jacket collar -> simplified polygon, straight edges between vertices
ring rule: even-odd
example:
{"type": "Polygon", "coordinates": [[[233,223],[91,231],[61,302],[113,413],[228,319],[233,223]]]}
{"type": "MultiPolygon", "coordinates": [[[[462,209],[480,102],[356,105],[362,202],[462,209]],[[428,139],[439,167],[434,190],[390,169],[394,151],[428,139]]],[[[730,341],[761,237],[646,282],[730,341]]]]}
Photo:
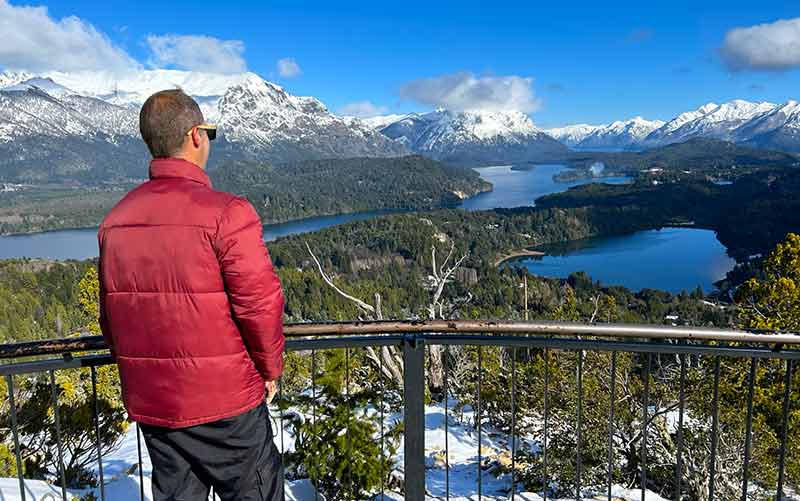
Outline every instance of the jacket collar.
{"type": "Polygon", "coordinates": [[[185,178],[205,185],[211,187],[211,182],[205,171],[195,164],[185,160],[177,158],[156,158],[151,161],[149,168],[149,179],[168,178],[185,178]]]}

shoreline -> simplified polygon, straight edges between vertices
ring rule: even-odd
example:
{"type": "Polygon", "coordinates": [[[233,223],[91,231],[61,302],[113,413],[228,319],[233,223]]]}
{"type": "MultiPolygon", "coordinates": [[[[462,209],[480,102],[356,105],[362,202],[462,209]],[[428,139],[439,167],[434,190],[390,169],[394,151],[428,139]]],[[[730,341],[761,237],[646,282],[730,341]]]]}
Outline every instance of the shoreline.
{"type": "MultiPolygon", "coordinates": [[[[434,207],[414,208],[403,207],[360,210],[337,213],[327,213],[291,219],[266,222],[262,221],[262,227],[266,228],[271,227],[292,224],[300,224],[306,221],[317,219],[342,217],[362,215],[368,215],[367,219],[387,215],[410,213],[420,213],[434,210],[459,209],[460,204],[482,194],[492,192],[495,186],[490,185],[484,189],[480,189],[473,194],[464,198],[459,198],[459,202],[455,204],[443,204],[434,207]]],[[[36,230],[7,232],[0,232],[0,238],[11,237],[19,237],[66,231],[97,230],[100,225],[92,224],[87,226],[49,228],[36,230]]]]}
{"type": "Polygon", "coordinates": [[[547,255],[542,251],[527,249],[521,249],[519,250],[512,251],[502,255],[494,261],[494,267],[498,267],[508,260],[519,257],[539,257],[547,255]]]}

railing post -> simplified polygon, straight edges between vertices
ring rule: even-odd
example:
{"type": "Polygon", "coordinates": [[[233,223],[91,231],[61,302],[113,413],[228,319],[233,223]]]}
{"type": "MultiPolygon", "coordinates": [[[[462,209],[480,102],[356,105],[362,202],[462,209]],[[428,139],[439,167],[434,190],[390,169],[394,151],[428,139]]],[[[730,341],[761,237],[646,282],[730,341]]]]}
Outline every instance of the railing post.
{"type": "Polygon", "coordinates": [[[404,390],[403,394],[404,408],[404,460],[405,482],[405,501],[418,501],[425,498],[425,456],[424,441],[425,433],[424,388],[425,383],[424,370],[424,339],[420,336],[409,334],[404,337],[403,346],[404,374],[404,390]]]}

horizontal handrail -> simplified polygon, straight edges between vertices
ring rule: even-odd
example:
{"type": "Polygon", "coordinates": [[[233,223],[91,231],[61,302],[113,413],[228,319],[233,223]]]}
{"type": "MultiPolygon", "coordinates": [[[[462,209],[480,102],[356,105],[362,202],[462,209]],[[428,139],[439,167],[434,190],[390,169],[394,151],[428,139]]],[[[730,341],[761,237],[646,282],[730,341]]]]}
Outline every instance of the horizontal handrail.
{"type": "MultiPolygon", "coordinates": [[[[397,334],[414,333],[427,334],[514,334],[532,336],[588,336],[618,338],[633,338],[657,340],[674,340],[785,345],[800,348],[800,335],[792,333],[776,333],[728,329],[630,324],[610,324],[543,321],[435,320],[385,320],[379,321],[302,323],[288,323],[283,327],[287,339],[314,336],[327,336],[397,334]]],[[[83,336],[67,338],[7,344],[0,345],[0,359],[10,359],[22,357],[72,353],[82,351],[95,351],[109,349],[102,336],[83,336]]]]}
{"type": "MultiPolygon", "coordinates": [[[[759,360],[781,360],[785,366],[777,492],[782,494],[794,363],[800,360],[800,334],[707,328],[622,324],[600,324],[541,321],[531,322],[464,320],[443,321],[389,321],[294,323],[284,325],[287,352],[302,350],[309,354],[311,387],[315,389],[315,350],[394,346],[402,353],[402,418],[404,426],[403,481],[406,499],[415,501],[425,497],[425,431],[426,345],[444,346],[445,359],[451,346],[472,346],[476,348],[477,384],[474,403],[478,441],[477,482],[478,497],[482,492],[483,463],[482,458],[482,348],[490,345],[509,349],[511,386],[509,394],[511,405],[511,471],[516,457],[517,349],[541,349],[544,359],[544,418],[543,461],[547,472],[549,350],[566,350],[576,354],[576,475],[574,489],[577,497],[581,497],[583,386],[584,352],[610,352],[610,401],[614,402],[618,352],[638,354],[643,385],[639,426],[642,437],[640,483],[643,499],[647,490],[647,434],[650,421],[650,374],[655,354],[676,355],[681,368],[677,405],[680,414],[678,427],[682,430],[686,403],[686,372],[688,356],[708,356],[715,363],[711,419],[712,424],[711,478],[717,461],[715,449],[719,433],[719,410],[720,360],[726,356],[750,360],[747,384],[747,411],[742,480],[743,492],[748,492],[754,416],[753,399],[759,360]]],[[[15,378],[28,374],[49,375],[55,421],[58,427],[56,371],[86,367],[91,375],[100,496],[104,499],[96,376],[98,367],[115,363],[102,336],[87,336],[0,345],[0,359],[7,359],[0,367],[0,376],[6,380],[20,492],[24,500],[23,455],[18,424],[15,378]],[[43,357],[57,354],[62,357],[43,357]]],[[[447,362],[442,367],[445,438],[448,433],[448,366],[447,362]]],[[[614,407],[612,402],[608,420],[609,445],[607,453],[609,468],[614,464],[613,435],[614,407]]],[[[677,492],[681,492],[682,435],[678,434],[675,482],[677,492]]],[[[381,420],[383,424],[383,395],[386,385],[382,371],[379,376],[381,420]]],[[[282,453],[284,453],[283,411],[278,409],[282,453]]],[[[62,460],[59,456],[63,498],[67,500],[62,460]]],[[[511,473],[511,492],[516,492],[516,477],[511,473]]],[[[612,477],[610,472],[606,487],[611,498],[612,477]]],[[[709,486],[709,499],[714,499],[714,483],[709,486]]],[[[345,371],[350,374],[349,358],[346,354],[345,371]]],[[[57,430],[55,439],[60,451],[61,438],[57,430]]],[[[139,457],[140,485],[142,484],[141,451],[139,457]]],[[[385,454],[381,427],[381,455],[385,454]]],[[[445,457],[449,457],[448,445],[445,439],[445,457]]],[[[317,405],[315,393],[312,404],[317,405]]]]}

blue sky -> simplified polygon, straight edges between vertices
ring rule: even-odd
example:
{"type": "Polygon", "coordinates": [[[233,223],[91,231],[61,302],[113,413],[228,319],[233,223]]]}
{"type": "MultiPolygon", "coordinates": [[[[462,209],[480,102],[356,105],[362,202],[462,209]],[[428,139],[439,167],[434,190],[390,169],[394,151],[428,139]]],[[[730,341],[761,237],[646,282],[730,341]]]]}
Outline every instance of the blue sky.
{"type": "MultiPolygon", "coordinates": [[[[316,96],[337,112],[353,109],[352,102],[387,112],[425,111],[441,100],[466,106],[464,99],[442,94],[438,87],[453,79],[475,83],[480,91],[519,84],[510,100],[521,105],[541,127],[580,122],[598,123],[640,115],[652,119],[665,119],[708,102],[738,98],[782,102],[791,98],[800,99],[800,61],[757,62],[752,48],[737,46],[737,61],[725,60],[719,52],[731,30],[798,18],[800,8],[790,1],[550,2],[436,2],[365,2],[323,1],[215,2],[196,0],[178,7],[153,1],[119,2],[81,0],[26,2],[0,0],[0,27],[3,13],[29,5],[45,6],[54,23],[73,15],[108,39],[109,43],[143,65],[168,67],[182,64],[179,60],[155,57],[147,36],[204,35],[219,42],[232,41],[242,66],[282,85],[293,93],[316,96]],[[277,61],[291,58],[299,71],[289,78],[278,73],[277,61]],[[426,78],[422,86],[411,83],[426,78]]],[[[795,32],[783,30],[778,38],[791,44],[795,32]]],[[[15,55],[14,66],[24,66],[25,54],[15,55]]],[[[9,64],[0,48],[0,66],[9,64]]]]}

